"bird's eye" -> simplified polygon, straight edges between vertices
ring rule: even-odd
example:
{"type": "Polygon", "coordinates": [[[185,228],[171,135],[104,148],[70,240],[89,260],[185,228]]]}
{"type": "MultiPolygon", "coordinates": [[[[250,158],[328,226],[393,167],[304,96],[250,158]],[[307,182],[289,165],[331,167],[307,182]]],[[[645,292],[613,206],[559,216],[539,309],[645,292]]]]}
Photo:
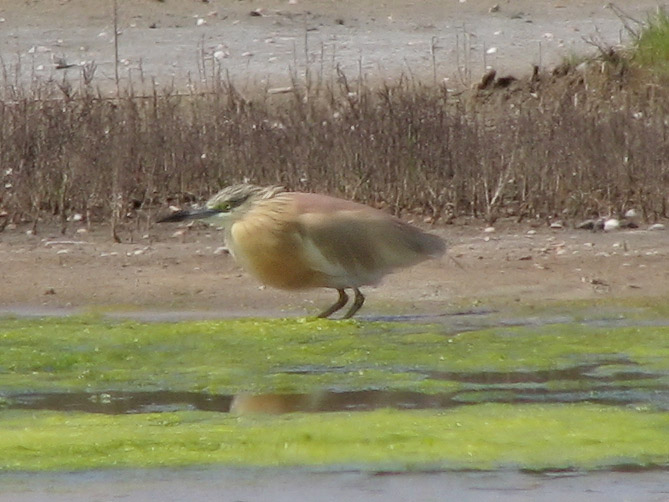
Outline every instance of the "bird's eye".
{"type": "Polygon", "coordinates": [[[224,202],[220,204],[218,208],[221,212],[229,212],[232,206],[230,202],[224,202]]]}

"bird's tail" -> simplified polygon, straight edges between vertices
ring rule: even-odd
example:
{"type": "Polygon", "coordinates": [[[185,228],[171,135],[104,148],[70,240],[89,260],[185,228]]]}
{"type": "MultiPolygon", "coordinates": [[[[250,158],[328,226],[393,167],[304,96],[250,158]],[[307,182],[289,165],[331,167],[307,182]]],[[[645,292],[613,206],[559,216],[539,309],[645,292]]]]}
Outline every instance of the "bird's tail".
{"type": "Polygon", "coordinates": [[[440,237],[436,235],[428,233],[423,233],[421,237],[421,242],[422,252],[427,255],[431,257],[436,258],[441,257],[445,253],[447,246],[445,241],[440,237]]]}

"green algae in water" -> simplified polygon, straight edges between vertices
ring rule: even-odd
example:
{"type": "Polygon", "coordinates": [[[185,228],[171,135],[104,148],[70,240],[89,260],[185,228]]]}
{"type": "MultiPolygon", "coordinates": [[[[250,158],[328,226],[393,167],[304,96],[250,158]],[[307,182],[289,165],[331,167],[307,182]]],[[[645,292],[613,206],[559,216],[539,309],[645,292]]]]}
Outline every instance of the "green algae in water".
{"type": "Polygon", "coordinates": [[[655,467],[669,465],[669,414],[586,404],[572,405],[516,405],[486,404],[458,408],[442,412],[381,410],[372,412],[238,417],[218,413],[188,412],[116,416],[72,413],[0,411],[0,470],[62,470],[119,467],[154,467],[200,465],[255,466],[298,466],[323,469],[404,470],[437,469],[601,469],[619,466],[655,467]]]}
{"type": "MultiPolygon", "coordinates": [[[[282,392],[310,392],[314,390],[354,390],[374,388],[428,392],[441,392],[473,386],[457,376],[467,374],[514,373],[566,369],[589,364],[635,366],[637,371],[669,373],[669,327],[602,328],[574,324],[533,327],[496,328],[451,335],[442,334],[439,327],[394,323],[370,323],[299,320],[243,320],[167,323],[113,322],[96,318],[17,320],[0,320],[0,393],[52,391],[156,390],[199,391],[222,394],[282,392]]],[[[545,384],[556,386],[556,378],[545,384]]]]}
{"type": "Polygon", "coordinates": [[[633,407],[600,406],[586,403],[529,405],[485,403],[515,389],[576,389],[585,393],[611,385],[650,390],[667,384],[669,369],[669,327],[605,328],[574,324],[489,329],[453,335],[442,333],[439,326],[299,320],[244,320],[168,323],[117,322],[92,318],[0,320],[0,465],[2,469],[75,469],[122,466],[173,466],[215,464],[254,466],[290,465],[382,469],[462,468],[597,469],[621,465],[666,466],[669,462],[669,413],[660,412],[652,400],[633,407]],[[404,411],[394,410],[236,417],[228,414],[186,411],[122,416],[10,410],[12,394],[31,392],[103,392],[117,389],[126,391],[163,390],[226,394],[309,393],[325,389],[344,391],[364,389],[409,390],[421,392],[462,392],[463,402],[477,403],[442,411],[404,411]],[[572,368],[586,368],[591,380],[568,376],[572,368]],[[641,381],[629,380],[634,372],[644,377],[641,381]]]}
{"type": "Polygon", "coordinates": [[[496,328],[451,335],[442,334],[439,327],[396,323],[370,323],[299,320],[243,320],[167,323],[116,322],[96,318],[29,320],[6,319],[0,321],[0,395],[15,392],[137,390],[201,391],[218,394],[295,392],[306,393],[321,389],[338,390],[382,389],[439,392],[478,387],[466,376],[499,373],[500,384],[510,384],[504,377],[527,373],[535,386],[571,388],[575,385],[560,378],[534,379],[530,372],[562,370],[588,365],[600,365],[593,374],[607,366],[632,366],[638,372],[669,374],[669,327],[602,328],[574,324],[533,327],[496,328]]]}
{"type": "Polygon", "coordinates": [[[399,371],[377,362],[384,343],[395,344],[407,330],[407,326],[390,324],[293,320],[264,321],[248,320],[169,323],[115,322],[93,318],[70,318],[72,319],[0,320],[0,392],[134,390],[167,389],[224,393],[251,392],[286,392],[309,391],[316,387],[366,388],[392,379],[398,387],[410,387],[425,378],[421,374],[399,371]]]}

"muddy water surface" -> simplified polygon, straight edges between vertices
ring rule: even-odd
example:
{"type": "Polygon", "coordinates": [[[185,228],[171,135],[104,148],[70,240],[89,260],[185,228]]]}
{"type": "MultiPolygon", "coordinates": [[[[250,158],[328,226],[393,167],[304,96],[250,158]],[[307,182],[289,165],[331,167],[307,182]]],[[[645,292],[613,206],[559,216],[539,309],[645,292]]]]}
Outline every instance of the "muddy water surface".
{"type": "Polygon", "coordinates": [[[51,474],[26,474],[0,475],[0,502],[81,502],[119,500],[134,502],[178,502],[188,500],[207,502],[235,501],[258,502],[294,502],[298,501],[337,502],[344,500],[362,500],[372,502],[398,502],[403,501],[440,502],[446,500],[466,502],[663,502],[669,499],[669,473],[660,471],[639,473],[609,472],[582,474],[537,475],[514,472],[486,472],[410,473],[394,475],[377,475],[365,473],[320,473],[282,470],[256,471],[225,469],[167,469],[51,474]]]}

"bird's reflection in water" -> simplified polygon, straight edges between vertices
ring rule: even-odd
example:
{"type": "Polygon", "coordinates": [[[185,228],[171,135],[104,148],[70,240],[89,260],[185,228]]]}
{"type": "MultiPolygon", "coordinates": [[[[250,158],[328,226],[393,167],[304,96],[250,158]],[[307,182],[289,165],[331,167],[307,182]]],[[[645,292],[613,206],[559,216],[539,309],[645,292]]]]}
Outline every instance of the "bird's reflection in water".
{"type": "Polygon", "coordinates": [[[245,394],[235,395],[230,406],[230,412],[237,415],[254,414],[277,414],[297,412],[367,411],[382,408],[409,409],[439,408],[450,407],[454,405],[451,394],[424,394],[416,392],[388,391],[370,390],[343,392],[319,391],[307,394],[263,394],[259,395],[245,394]]]}
{"type": "Polygon", "coordinates": [[[281,414],[295,412],[310,412],[321,411],[322,401],[327,399],[327,393],[322,393],[318,392],[309,394],[264,394],[260,395],[244,394],[238,394],[234,396],[230,408],[230,413],[239,415],[252,414],[281,414]]]}

